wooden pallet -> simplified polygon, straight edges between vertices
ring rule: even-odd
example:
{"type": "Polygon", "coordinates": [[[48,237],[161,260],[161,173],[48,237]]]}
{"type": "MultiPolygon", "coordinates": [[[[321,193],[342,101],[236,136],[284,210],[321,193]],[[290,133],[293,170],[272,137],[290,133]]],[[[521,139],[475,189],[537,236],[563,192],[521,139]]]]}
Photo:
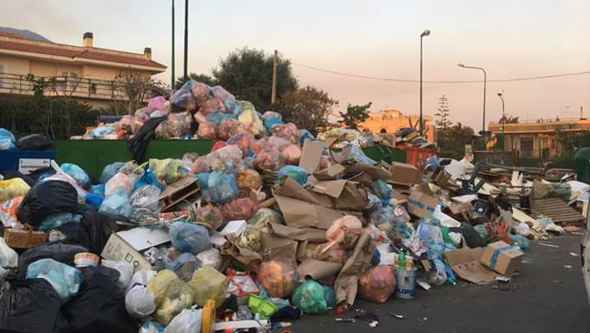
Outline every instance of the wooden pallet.
{"type": "Polygon", "coordinates": [[[164,192],[160,195],[160,201],[161,211],[165,212],[166,211],[183,201],[197,194],[200,190],[196,182],[196,179],[192,177],[186,177],[168,186],[164,192]]]}
{"type": "Polygon", "coordinates": [[[543,199],[538,199],[532,200],[532,211],[534,215],[543,215],[552,219],[555,224],[573,224],[584,223],[585,217],[573,208],[568,206],[566,202],[559,198],[547,198],[543,199]]]}

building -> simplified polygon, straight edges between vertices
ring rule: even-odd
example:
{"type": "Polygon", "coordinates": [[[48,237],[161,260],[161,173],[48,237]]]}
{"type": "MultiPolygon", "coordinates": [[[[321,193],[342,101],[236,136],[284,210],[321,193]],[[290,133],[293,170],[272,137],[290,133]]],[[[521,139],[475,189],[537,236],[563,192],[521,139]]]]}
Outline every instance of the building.
{"type": "MultiPolygon", "coordinates": [[[[419,115],[413,115],[407,116],[402,114],[400,110],[389,108],[378,112],[371,113],[368,119],[359,125],[359,128],[368,130],[374,133],[380,133],[384,131],[388,133],[394,133],[401,128],[413,127],[415,126],[418,130],[419,115]]],[[[435,132],[431,116],[423,116],[425,136],[428,141],[432,143],[434,142],[435,132]]]]}
{"type": "Polygon", "coordinates": [[[84,33],[81,46],[68,45],[55,43],[46,40],[34,39],[12,32],[0,31],[0,94],[32,95],[34,86],[33,79],[43,78],[45,85],[44,92],[45,96],[70,96],[94,106],[104,105],[114,100],[125,100],[126,96],[120,84],[115,80],[118,75],[126,71],[143,74],[148,77],[166,71],[166,66],[152,60],[151,48],[145,48],[144,53],[134,53],[95,47],[93,33],[84,33]]]}
{"type": "Polygon", "coordinates": [[[590,120],[568,119],[561,119],[551,120],[541,119],[534,122],[523,122],[512,124],[505,124],[490,122],[487,129],[500,138],[503,132],[505,136],[504,147],[505,151],[516,151],[519,158],[548,160],[554,158],[560,154],[563,148],[557,139],[557,132],[573,134],[590,131],[590,120]]]}

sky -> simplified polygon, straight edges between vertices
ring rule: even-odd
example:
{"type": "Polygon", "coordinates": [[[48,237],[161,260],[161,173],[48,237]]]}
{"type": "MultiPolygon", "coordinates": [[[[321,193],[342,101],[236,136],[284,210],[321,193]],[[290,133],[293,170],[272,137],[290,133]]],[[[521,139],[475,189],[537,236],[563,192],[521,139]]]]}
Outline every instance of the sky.
{"type": "MultiPolygon", "coordinates": [[[[480,71],[458,68],[457,63],[485,67],[489,80],[574,72],[590,71],[590,48],[587,16],[590,11],[590,0],[497,0],[493,1],[471,0],[420,0],[410,1],[388,0],[329,0],[317,1],[223,0],[211,1],[189,0],[189,72],[208,73],[230,52],[245,47],[261,49],[270,54],[275,49],[293,63],[293,70],[301,85],[310,85],[326,91],[342,105],[373,102],[373,112],[391,106],[411,115],[419,113],[419,85],[336,75],[310,69],[302,65],[346,73],[382,78],[419,80],[419,34],[427,28],[432,34],[424,39],[424,81],[481,80],[483,75],[480,71]]],[[[32,30],[56,42],[81,45],[82,34],[87,31],[94,33],[95,46],[137,52],[148,46],[152,48],[154,60],[169,66],[171,62],[171,0],[5,0],[0,2],[0,23],[4,26],[32,30]]],[[[590,117],[590,74],[573,77],[532,81],[504,82],[487,82],[486,122],[499,120],[502,111],[497,92],[503,91],[507,113],[524,119],[579,117],[583,105],[585,117],[590,117]]],[[[423,90],[423,110],[426,115],[435,114],[441,95],[447,95],[452,120],[482,129],[483,83],[466,84],[443,84],[425,83],[423,90]]],[[[176,0],[176,73],[182,75],[184,15],[184,1],[176,0]]],[[[169,83],[171,74],[167,72],[159,77],[169,83]]]]}

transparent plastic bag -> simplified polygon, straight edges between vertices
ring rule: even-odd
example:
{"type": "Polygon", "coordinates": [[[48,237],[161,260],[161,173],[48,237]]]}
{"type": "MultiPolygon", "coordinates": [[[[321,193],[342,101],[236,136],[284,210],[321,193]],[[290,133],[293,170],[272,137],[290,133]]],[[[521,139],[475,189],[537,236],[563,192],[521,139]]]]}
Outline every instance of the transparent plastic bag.
{"type": "Polygon", "coordinates": [[[164,331],[164,333],[201,333],[202,317],[202,309],[185,309],[173,318],[164,331]]]}
{"type": "Polygon", "coordinates": [[[203,103],[209,98],[210,88],[207,84],[196,81],[191,80],[192,85],[191,86],[192,94],[194,98],[198,104],[202,104],[203,103]]]}
{"type": "Polygon", "coordinates": [[[18,255],[13,249],[8,246],[4,239],[5,238],[0,237],[0,267],[7,268],[16,268],[18,265],[18,255]]]}
{"type": "Polygon", "coordinates": [[[222,113],[225,112],[225,107],[223,103],[220,99],[214,98],[210,98],[200,105],[199,112],[206,116],[208,116],[211,114],[218,112],[222,113]]]}
{"type": "Polygon", "coordinates": [[[197,254],[210,248],[211,247],[208,230],[204,227],[200,225],[183,222],[175,222],[170,227],[170,237],[173,245],[179,252],[189,252],[195,254],[197,254]]]}
{"type": "Polygon", "coordinates": [[[359,280],[359,294],[363,299],[377,303],[386,303],[387,301],[395,291],[396,285],[395,272],[393,266],[377,266],[362,274],[359,280]]]}
{"type": "Polygon", "coordinates": [[[189,308],[193,303],[193,293],[190,286],[178,278],[178,277],[174,272],[167,270],[161,270],[148,284],[148,289],[155,299],[156,303],[156,310],[154,317],[157,321],[165,325],[166,325],[179,313],[184,309],[189,308]]]}
{"type": "Polygon", "coordinates": [[[129,199],[129,203],[131,207],[131,214],[130,216],[131,220],[144,225],[154,224],[158,222],[160,210],[159,201],[161,191],[158,187],[151,185],[145,185],[134,192],[129,199]]]}
{"type": "Polygon", "coordinates": [[[191,168],[192,172],[196,174],[198,173],[209,172],[209,170],[208,157],[206,156],[202,156],[198,158],[192,163],[192,164],[191,168]]]}
{"type": "Polygon", "coordinates": [[[259,190],[262,186],[262,179],[259,173],[252,169],[245,169],[239,173],[238,178],[238,186],[240,189],[259,190]]]}
{"type": "Polygon", "coordinates": [[[130,194],[134,186],[134,179],[128,175],[122,172],[119,172],[109,179],[109,180],[105,185],[105,196],[108,197],[112,195],[117,192],[123,192],[127,194],[130,194]]]}
{"type": "Polygon", "coordinates": [[[362,223],[356,216],[346,215],[336,220],[326,232],[326,238],[329,242],[329,245],[322,250],[325,251],[332,246],[337,245],[345,249],[352,249],[360,236],[362,228],[362,223]]]}
{"type": "Polygon", "coordinates": [[[259,282],[266,290],[271,297],[285,298],[291,295],[296,285],[297,277],[296,269],[292,264],[281,261],[272,260],[270,261],[266,261],[261,264],[258,273],[257,278],[259,282]]]}
{"type": "Polygon", "coordinates": [[[280,154],[277,148],[272,147],[268,147],[263,150],[257,153],[253,163],[256,168],[260,170],[274,170],[278,168],[279,164],[279,156],[280,154]]]}
{"type": "Polygon", "coordinates": [[[209,267],[213,268],[217,270],[221,269],[223,259],[219,251],[220,250],[214,249],[216,248],[211,248],[211,249],[201,252],[195,256],[201,263],[203,268],[204,267],[209,267]]]}
{"type": "Polygon", "coordinates": [[[298,145],[294,144],[290,144],[286,146],[280,151],[280,161],[284,164],[298,165],[300,159],[302,155],[302,151],[301,149],[298,145]]]}
{"type": "Polygon", "coordinates": [[[218,138],[221,140],[227,140],[231,137],[241,132],[242,131],[241,126],[242,128],[242,124],[237,120],[233,119],[228,119],[223,121],[219,124],[218,131],[218,138]]]}
{"type": "Polygon", "coordinates": [[[0,180],[0,202],[10,200],[16,197],[22,197],[26,195],[29,191],[30,187],[23,179],[19,178],[13,178],[8,180],[0,180]]]}
{"type": "Polygon", "coordinates": [[[440,227],[431,223],[431,220],[423,220],[418,226],[416,232],[418,237],[422,242],[427,249],[428,257],[430,259],[436,259],[441,258],[445,248],[442,232],[440,227]]]}
{"type": "Polygon", "coordinates": [[[239,190],[235,178],[234,174],[228,174],[216,171],[214,171],[209,175],[208,182],[208,190],[210,201],[219,204],[228,202],[237,197],[239,193],[239,190]]]}
{"type": "Polygon", "coordinates": [[[199,124],[199,126],[197,134],[200,138],[205,139],[212,140],[216,139],[217,135],[216,133],[217,131],[215,124],[208,122],[204,122],[199,124]]]}
{"type": "Polygon", "coordinates": [[[105,198],[100,207],[98,212],[113,216],[122,216],[128,218],[130,217],[132,212],[132,208],[129,202],[129,198],[127,193],[123,189],[119,189],[115,192],[105,198]]]}
{"type": "Polygon", "coordinates": [[[239,198],[231,201],[223,205],[221,209],[223,216],[226,221],[235,220],[246,220],[253,216],[257,203],[248,197],[249,198],[239,198]]]}
{"type": "Polygon", "coordinates": [[[58,294],[62,300],[66,300],[77,294],[83,279],[82,273],[77,269],[52,259],[40,259],[30,264],[27,268],[26,279],[33,279],[40,278],[49,282],[58,294]]]}
{"type": "Polygon", "coordinates": [[[155,131],[157,137],[166,139],[173,138],[181,138],[193,135],[192,134],[192,115],[187,112],[183,112],[179,113],[171,113],[168,115],[168,119],[159,124],[155,131]]]}
{"type": "Polygon", "coordinates": [[[206,304],[209,299],[215,300],[216,306],[221,306],[225,298],[225,294],[228,282],[227,277],[213,268],[205,266],[195,272],[189,284],[193,291],[194,299],[195,304],[202,306],[206,304]]]}
{"type": "Polygon", "coordinates": [[[236,145],[240,148],[243,153],[243,156],[248,156],[250,153],[252,145],[255,143],[255,139],[253,135],[250,133],[245,132],[247,133],[239,133],[234,135],[227,140],[227,144],[230,145],[236,145]]]}
{"type": "Polygon", "coordinates": [[[148,102],[148,108],[158,110],[165,110],[166,108],[166,98],[162,96],[152,97],[148,102]]]}
{"type": "Polygon", "coordinates": [[[306,280],[304,283],[297,287],[293,293],[292,299],[293,305],[302,311],[307,314],[320,314],[328,311],[328,304],[325,297],[325,291],[323,286],[314,280],[306,280]]]}
{"type": "Polygon", "coordinates": [[[268,208],[259,208],[250,219],[248,219],[247,223],[256,227],[263,227],[269,224],[283,224],[283,219],[282,215],[278,212],[272,209],[268,208]]]}
{"type": "Polygon", "coordinates": [[[103,259],[101,262],[101,266],[107,267],[116,270],[119,274],[119,276],[117,284],[121,289],[126,290],[132,277],[134,273],[134,269],[133,265],[127,262],[123,261],[119,261],[109,260],[103,259]]]}
{"type": "Polygon", "coordinates": [[[190,171],[184,164],[182,160],[174,159],[149,159],[149,170],[153,172],[159,180],[169,185],[188,175],[190,171]]]}
{"type": "Polygon", "coordinates": [[[90,178],[84,170],[77,165],[76,164],[68,163],[64,163],[60,166],[63,172],[64,172],[73,178],[78,182],[78,184],[84,188],[88,188],[91,184],[91,182],[90,178]]]}
{"type": "Polygon", "coordinates": [[[210,87],[210,93],[215,97],[219,99],[224,101],[229,100],[235,100],[235,97],[220,85],[215,85],[217,86],[210,87]]]}
{"type": "Polygon", "coordinates": [[[13,134],[9,131],[3,128],[0,128],[0,150],[8,150],[15,149],[16,147],[16,140],[13,134]]]}
{"type": "Polygon", "coordinates": [[[146,318],[155,312],[156,308],[154,296],[149,292],[146,286],[142,285],[136,285],[130,289],[127,293],[125,297],[125,306],[128,313],[131,317],[138,319],[146,318]]]}
{"type": "Polygon", "coordinates": [[[279,137],[283,138],[294,144],[298,142],[298,130],[296,125],[292,123],[288,123],[286,124],[278,125],[273,127],[272,130],[273,135],[279,137]]]}
{"type": "Polygon", "coordinates": [[[200,224],[204,225],[211,230],[216,230],[223,224],[224,220],[223,214],[219,208],[212,206],[209,205],[198,208],[196,212],[196,222],[200,224]]]}
{"type": "Polygon", "coordinates": [[[193,96],[193,83],[197,83],[195,81],[189,80],[179,89],[175,91],[175,92],[170,98],[170,103],[180,108],[184,109],[193,110],[196,106],[195,100],[193,96]]]}
{"type": "Polygon", "coordinates": [[[279,180],[284,179],[282,178],[288,177],[294,180],[302,186],[306,184],[308,179],[308,175],[306,171],[302,168],[297,166],[289,165],[285,165],[287,166],[284,166],[279,170],[278,175],[279,180]]]}
{"type": "Polygon", "coordinates": [[[114,176],[118,173],[118,171],[126,164],[123,162],[115,162],[106,166],[103,170],[99,179],[99,183],[105,184],[114,176]]]}
{"type": "Polygon", "coordinates": [[[274,126],[283,124],[282,116],[279,113],[271,111],[266,111],[263,115],[262,117],[264,125],[267,130],[267,131],[271,131],[274,126]]]}
{"type": "Polygon", "coordinates": [[[239,101],[240,108],[242,111],[239,116],[238,119],[244,126],[246,130],[254,135],[258,135],[262,134],[264,130],[264,126],[261,120],[252,103],[245,101],[239,101]]]}
{"type": "Polygon", "coordinates": [[[298,132],[298,142],[302,147],[306,140],[315,140],[315,138],[311,132],[310,132],[306,129],[299,129],[298,132]]]}

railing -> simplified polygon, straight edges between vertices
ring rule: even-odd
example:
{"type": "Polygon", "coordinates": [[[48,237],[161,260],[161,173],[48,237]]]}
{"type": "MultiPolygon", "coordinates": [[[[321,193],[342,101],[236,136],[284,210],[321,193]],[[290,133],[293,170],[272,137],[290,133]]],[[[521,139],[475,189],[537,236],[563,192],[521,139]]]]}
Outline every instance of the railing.
{"type": "Polygon", "coordinates": [[[34,77],[30,75],[24,75],[5,73],[0,73],[0,94],[10,94],[33,95],[38,81],[42,79],[43,94],[46,96],[64,96],[88,99],[109,100],[115,100],[124,101],[128,99],[126,95],[123,91],[123,86],[116,81],[81,78],[74,76],[34,77]]]}

